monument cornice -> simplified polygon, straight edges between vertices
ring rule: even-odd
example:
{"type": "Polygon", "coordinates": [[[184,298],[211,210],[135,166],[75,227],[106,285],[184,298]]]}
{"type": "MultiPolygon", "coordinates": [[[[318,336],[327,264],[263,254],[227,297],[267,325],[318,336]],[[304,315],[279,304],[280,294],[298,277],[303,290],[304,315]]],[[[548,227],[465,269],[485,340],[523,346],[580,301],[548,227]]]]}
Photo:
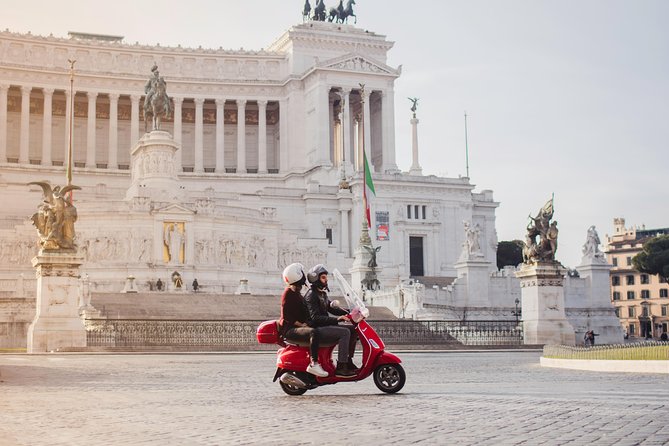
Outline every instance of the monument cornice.
{"type": "Polygon", "coordinates": [[[107,50],[118,50],[142,52],[160,52],[171,55],[178,54],[184,55],[221,56],[225,56],[279,58],[283,59],[285,55],[279,52],[262,49],[260,50],[241,50],[224,49],[220,47],[217,49],[197,47],[199,48],[176,46],[163,46],[159,44],[153,45],[135,43],[133,44],[115,41],[92,40],[72,38],[56,37],[52,35],[46,36],[15,32],[5,30],[0,32],[0,39],[8,39],[33,43],[56,45],[62,45],[70,47],[107,50]]]}
{"type": "Polygon", "coordinates": [[[367,31],[352,25],[324,22],[310,21],[305,23],[293,26],[268,47],[268,51],[273,51],[279,53],[288,51],[288,44],[292,42],[298,42],[301,44],[316,44],[320,46],[324,44],[333,44],[340,48],[344,45],[360,46],[377,49],[386,52],[393,47],[394,42],[386,40],[386,36],[367,31]]]}

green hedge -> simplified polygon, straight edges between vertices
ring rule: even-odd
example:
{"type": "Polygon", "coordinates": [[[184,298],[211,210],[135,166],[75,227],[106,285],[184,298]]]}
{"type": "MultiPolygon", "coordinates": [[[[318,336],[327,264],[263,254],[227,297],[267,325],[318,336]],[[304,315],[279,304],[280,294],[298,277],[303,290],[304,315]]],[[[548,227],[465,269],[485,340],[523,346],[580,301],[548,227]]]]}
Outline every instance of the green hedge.
{"type": "Polygon", "coordinates": [[[593,360],[669,360],[669,343],[665,342],[642,342],[644,343],[603,345],[592,347],[575,347],[560,345],[545,345],[543,351],[543,356],[547,358],[566,359],[593,360]]]}

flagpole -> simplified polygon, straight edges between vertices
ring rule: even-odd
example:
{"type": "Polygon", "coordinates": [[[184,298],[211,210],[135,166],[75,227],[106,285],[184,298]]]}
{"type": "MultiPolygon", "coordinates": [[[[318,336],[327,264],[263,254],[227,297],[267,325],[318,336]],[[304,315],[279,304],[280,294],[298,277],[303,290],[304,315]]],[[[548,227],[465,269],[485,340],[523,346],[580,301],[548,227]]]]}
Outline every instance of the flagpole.
{"type": "MultiPolygon", "coordinates": [[[[67,186],[72,184],[73,155],[73,132],[74,110],[74,92],[73,88],[74,80],[74,65],[76,60],[67,59],[70,64],[70,113],[69,120],[70,118],[68,133],[69,133],[68,140],[68,151],[66,173],[67,186]]],[[[73,197],[72,191],[69,191],[69,197],[71,201],[73,197]]]]}
{"type": "Polygon", "coordinates": [[[467,115],[465,110],[464,115],[465,136],[466,154],[466,177],[469,178],[469,165],[468,142],[467,121],[467,115]]]}
{"type": "Polygon", "coordinates": [[[365,146],[365,115],[364,111],[365,107],[365,84],[359,84],[361,88],[360,92],[361,98],[361,127],[362,139],[361,137],[362,157],[361,162],[363,166],[362,186],[363,196],[363,216],[367,223],[366,228],[370,228],[370,223],[367,214],[367,205],[366,184],[367,172],[366,170],[367,166],[365,160],[366,155],[365,146]]]}
{"type": "Polygon", "coordinates": [[[371,240],[369,234],[370,223],[367,212],[367,199],[368,201],[367,192],[367,171],[365,145],[365,121],[364,117],[365,103],[365,84],[360,83],[361,91],[360,89],[362,111],[361,109],[361,124],[360,129],[362,136],[361,141],[362,155],[360,161],[363,165],[362,186],[362,216],[363,216],[361,228],[361,234],[359,244],[362,245],[371,246],[371,240]]]}

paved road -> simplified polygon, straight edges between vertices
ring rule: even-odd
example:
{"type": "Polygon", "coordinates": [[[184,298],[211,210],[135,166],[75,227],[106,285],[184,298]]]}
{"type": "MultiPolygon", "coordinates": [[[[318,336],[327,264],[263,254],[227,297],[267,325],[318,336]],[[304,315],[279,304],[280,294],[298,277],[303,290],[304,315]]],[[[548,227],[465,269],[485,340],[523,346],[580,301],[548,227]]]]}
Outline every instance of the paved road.
{"type": "Polygon", "coordinates": [[[271,379],[274,371],[274,354],[84,355],[0,355],[0,445],[106,445],[337,444],[536,445],[540,444],[669,445],[669,379],[666,375],[608,374],[540,368],[538,352],[464,352],[450,353],[422,352],[401,354],[409,378],[403,391],[395,395],[383,395],[370,380],[315,389],[299,397],[286,396],[271,379]]]}

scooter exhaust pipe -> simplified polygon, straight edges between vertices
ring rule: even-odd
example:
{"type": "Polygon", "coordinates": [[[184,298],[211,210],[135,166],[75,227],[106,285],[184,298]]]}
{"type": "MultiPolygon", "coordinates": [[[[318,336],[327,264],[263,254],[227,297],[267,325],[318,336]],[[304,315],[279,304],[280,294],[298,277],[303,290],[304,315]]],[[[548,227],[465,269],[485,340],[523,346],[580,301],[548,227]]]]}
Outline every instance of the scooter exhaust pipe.
{"type": "Polygon", "coordinates": [[[285,373],[278,379],[284,384],[299,388],[306,388],[307,384],[305,383],[300,379],[296,376],[290,373],[285,373]]]}

